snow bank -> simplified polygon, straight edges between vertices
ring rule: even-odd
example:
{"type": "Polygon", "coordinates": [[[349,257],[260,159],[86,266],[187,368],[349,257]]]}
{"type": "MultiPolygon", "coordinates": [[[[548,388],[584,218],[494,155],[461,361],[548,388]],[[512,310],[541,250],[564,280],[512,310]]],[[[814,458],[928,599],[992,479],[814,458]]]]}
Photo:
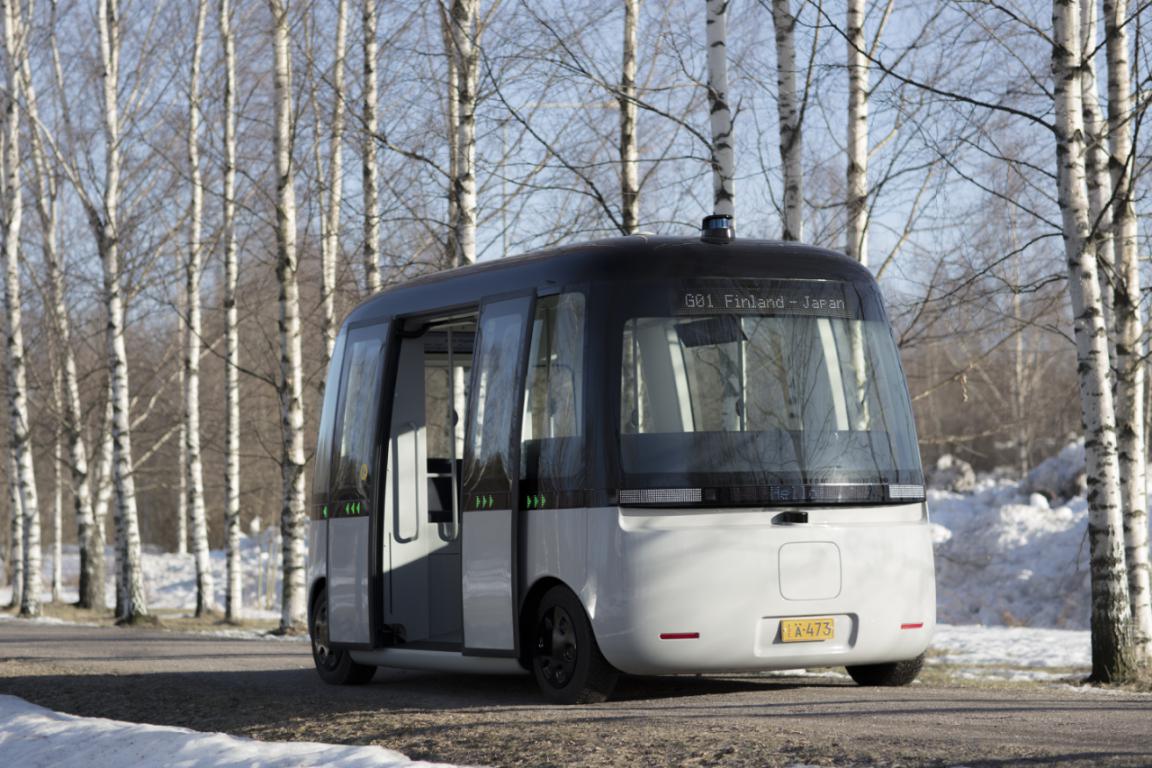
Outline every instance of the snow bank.
{"type": "Polygon", "coordinates": [[[983,478],[972,493],[961,494],[934,488],[927,493],[936,549],[938,620],[944,623],[1083,629],[1088,628],[1090,603],[1089,547],[1087,539],[1088,510],[1084,492],[1084,449],[1082,441],[1071,444],[1033,469],[1021,483],[983,478]]]}
{"type": "Polygon", "coordinates": [[[10,695],[0,695],[0,755],[5,765],[26,768],[91,768],[95,766],[116,766],[182,768],[260,765],[264,768],[285,768],[301,766],[331,766],[335,768],[383,768],[438,765],[413,761],[397,752],[374,746],[342,746],[303,742],[266,742],[214,733],[202,733],[180,728],[136,724],[98,718],[84,718],[53,712],[10,695]]]}
{"type": "MultiPolygon", "coordinates": [[[[241,548],[243,579],[243,609],[245,618],[275,619],[279,617],[279,549],[270,530],[256,538],[241,535],[241,548]]],[[[163,552],[153,547],[146,547],[142,554],[142,567],[148,608],[195,611],[196,603],[196,573],[193,555],[163,552]]],[[[62,601],[74,602],[78,599],[79,559],[77,546],[65,546],[62,567],[62,601]]],[[[225,603],[226,577],[226,551],[215,550],[210,553],[217,605],[222,609],[225,603]]],[[[115,593],[114,571],[115,551],[110,546],[106,550],[106,600],[112,600],[115,593]]],[[[43,555],[43,601],[49,601],[52,569],[52,554],[46,546],[43,555]]],[[[11,586],[0,587],[0,605],[8,605],[11,600],[11,586]]]]}
{"type": "Polygon", "coordinates": [[[1082,497],[1052,508],[1045,497],[1037,493],[1025,495],[1015,482],[986,485],[971,495],[931,490],[928,500],[936,544],[938,621],[950,624],[973,624],[1086,629],[1090,602],[1087,539],[1087,504],[1082,497]]]}

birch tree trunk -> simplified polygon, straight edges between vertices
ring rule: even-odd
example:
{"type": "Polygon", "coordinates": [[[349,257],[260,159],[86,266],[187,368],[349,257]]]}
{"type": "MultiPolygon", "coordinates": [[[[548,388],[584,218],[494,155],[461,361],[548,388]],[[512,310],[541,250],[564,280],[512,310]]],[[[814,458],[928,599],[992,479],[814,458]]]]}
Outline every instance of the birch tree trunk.
{"type": "Polygon", "coordinates": [[[227,574],[225,620],[232,622],[238,621],[242,614],[242,566],[240,546],[240,447],[239,336],[236,294],[238,273],[235,222],[236,209],[235,188],[237,145],[236,132],[236,59],[230,0],[219,0],[219,21],[225,71],[224,112],[223,224],[224,282],[224,306],[226,318],[226,457],[225,461],[227,574]]]}
{"type": "Polygon", "coordinates": [[[19,490],[24,518],[23,542],[24,582],[20,604],[20,616],[36,616],[40,615],[41,566],[40,518],[32,452],[28,406],[22,319],[22,298],[20,264],[21,253],[20,242],[23,209],[21,167],[20,103],[22,99],[21,68],[26,54],[26,30],[19,5],[7,1],[3,4],[5,56],[7,60],[4,75],[7,94],[3,143],[3,253],[5,272],[5,304],[7,327],[6,363],[11,432],[9,436],[16,465],[14,479],[19,490]]]}
{"type": "Polygon", "coordinates": [[[1104,0],[1108,81],[1109,166],[1111,170],[1114,243],[1116,252],[1116,284],[1114,310],[1117,326],[1116,340],[1117,398],[1121,487],[1123,497],[1125,549],[1130,600],[1137,652],[1144,663],[1152,662],[1152,594],[1149,587],[1149,555],[1146,486],[1145,415],[1144,406],[1145,372],[1142,360],[1145,353],[1140,308],[1141,289],[1137,244],[1137,221],[1134,208],[1132,126],[1134,111],[1127,31],[1128,0],[1104,0]]]}
{"type": "Polygon", "coordinates": [[[452,9],[441,2],[439,6],[442,34],[446,63],[446,78],[445,89],[448,96],[447,101],[446,135],[449,159],[449,180],[447,192],[447,212],[448,228],[445,252],[445,265],[449,267],[456,264],[458,251],[457,238],[459,226],[458,186],[457,181],[459,170],[459,58],[453,36],[453,22],[452,9]]]}
{"type": "MultiPolygon", "coordinates": [[[[51,598],[54,603],[61,603],[62,575],[62,536],[64,459],[63,446],[63,431],[58,420],[53,424],[53,492],[52,515],[52,539],[53,561],[51,584],[51,598]]],[[[55,415],[59,415],[63,409],[63,401],[60,377],[59,352],[57,358],[53,363],[56,369],[53,373],[52,390],[55,415]]]]}
{"type": "Polygon", "coordinates": [[[847,178],[847,212],[846,253],[866,267],[868,263],[867,218],[868,110],[869,64],[867,58],[863,28],[866,4],[865,0],[848,0],[846,28],[849,79],[847,151],[848,155],[847,178]]]}
{"type": "MultiPolygon", "coordinates": [[[[38,104],[29,61],[26,56],[22,63],[22,79],[26,109],[33,127],[29,132],[35,179],[37,211],[41,227],[42,253],[46,271],[48,315],[58,344],[63,390],[62,420],[67,443],[70,484],[76,520],[79,555],[78,607],[85,609],[104,608],[104,539],[101,528],[98,538],[93,514],[91,486],[76,362],[71,340],[71,321],[67,303],[63,271],[57,241],[59,177],[50,167],[41,134],[38,104]]],[[[62,89],[63,71],[55,35],[55,18],[53,14],[48,31],[56,84],[62,89]]]]}
{"type": "Polygon", "coordinates": [[[277,277],[279,289],[280,380],[278,385],[281,408],[283,501],[281,518],[283,565],[281,632],[294,632],[304,630],[306,619],[305,548],[306,512],[305,508],[303,387],[298,285],[297,281],[296,206],[294,191],[294,172],[291,153],[292,118],[289,20],[284,0],[268,0],[273,19],[276,165],[277,175],[277,277]]]}
{"type": "Polygon", "coordinates": [[[185,272],[185,304],[187,310],[184,351],[185,391],[184,410],[188,489],[187,500],[197,578],[196,617],[215,611],[214,584],[210,556],[204,495],[203,472],[200,439],[200,367],[202,328],[200,287],[202,268],[203,183],[199,147],[200,119],[200,74],[208,0],[200,0],[197,4],[195,34],[189,86],[187,151],[191,183],[190,198],[190,240],[185,272]]]}
{"type": "Polygon", "coordinates": [[[728,0],[707,0],[706,13],[707,66],[708,74],[708,96],[710,112],[711,146],[711,162],[713,174],[714,214],[734,217],[734,139],[732,115],[728,97],[727,59],[726,54],[728,0]]]}
{"type": "Polygon", "coordinates": [[[450,27],[457,72],[456,95],[457,119],[456,126],[456,167],[451,179],[455,193],[456,211],[452,267],[475,263],[476,252],[477,204],[475,166],[476,142],[475,133],[476,92],[478,76],[478,16],[479,0],[452,0],[450,27]]]}
{"type": "Polygon", "coordinates": [[[118,0],[101,0],[97,15],[103,67],[102,82],[105,154],[104,167],[103,211],[92,212],[103,269],[104,295],[107,314],[106,336],[112,407],[112,475],[116,499],[116,523],[120,556],[119,584],[122,591],[118,619],[130,624],[148,615],[140,564],[141,550],[132,461],[129,380],[124,330],[124,314],[118,233],[121,160],[118,94],[120,47],[120,25],[118,0]]]}
{"type": "Polygon", "coordinates": [[[1093,679],[1100,682],[1122,682],[1136,673],[1121,528],[1122,524],[1115,419],[1111,389],[1108,345],[1094,244],[1091,238],[1086,180],[1082,92],[1082,63],[1079,0],[1053,0],[1053,72],[1054,78],[1055,120],[1058,190],[1078,358],[1079,386],[1086,445],[1092,597],[1091,620],[1093,679]]]}
{"type": "Polygon", "coordinates": [[[803,200],[802,137],[801,116],[796,89],[795,18],[792,13],[789,0],[773,0],[772,9],[777,59],[777,99],[781,154],[784,183],[782,240],[799,241],[803,239],[803,200]]]}
{"type": "MultiPolygon", "coordinates": [[[[178,432],[178,467],[176,507],[177,539],[176,553],[180,555],[188,555],[188,487],[187,416],[182,412],[178,432]]],[[[181,296],[177,302],[177,310],[180,320],[181,365],[177,375],[177,390],[183,399],[186,395],[186,378],[187,374],[185,362],[187,353],[185,346],[187,341],[186,326],[187,309],[185,296],[181,296]]]]}
{"type": "MultiPolygon", "coordinates": [[[[1094,52],[1097,46],[1096,0],[1081,0],[1081,49],[1085,54],[1081,81],[1086,145],[1085,166],[1089,205],[1089,221],[1099,264],[1105,325],[1109,329],[1113,328],[1113,298],[1116,279],[1111,206],[1111,181],[1108,169],[1107,125],[1101,111],[1094,52]]],[[[1118,419],[1120,403],[1116,402],[1118,419]]]]}
{"type": "Polygon", "coordinates": [[[639,198],[639,172],[638,145],[636,132],[638,108],[636,100],[637,52],[637,31],[640,0],[625,0],[623,55],[619,100],[620,118],[621,200],[622,216],[622,227],[625,234],[632,234],[638,231],[640,215],[639,198]]]}
{"type": "Polygon", "coordinates": [[[362,156],[362,180],[364,199],[364,233],[363,260],[366,289],[369,295],[379,292],[381,285],[380,275],[379,187],[376,136],[378,129],[378,81],[376,62],[378,53],[376,0],[363,0],[362,14],[363,40],[363,87],[362,118],[364,125],[361,150],[362,156]]]}
{"type": "Polygon", "coordinates": [[[321,247],[323,308],[322,331],[325,352],[322,367],[326,370],[333,351],[337,332],[335,299],[336,295],[336,268],[339,252],[340,219],[342,199],[343,163],[343,143],[345,124],[345,66],[347,11],[347,0],[337,0],[336,35],[333,68],[331,79],[333,91],[333,106],[329,144],[330,159],[328,168],[327,203],[324,215],[321,247]]]}
{"type": "Polygon", "coordinates": [[[8,608],[15,608],[20,605],[23,597],[25,564],[24,551],[24,517],[21,498],[19,493],[14,449],[10,444],[8,452],[8,467],[7,480],[10,515],[10,540],[9,553],[10,581],[12,588],[12,597],[8,608]]]}

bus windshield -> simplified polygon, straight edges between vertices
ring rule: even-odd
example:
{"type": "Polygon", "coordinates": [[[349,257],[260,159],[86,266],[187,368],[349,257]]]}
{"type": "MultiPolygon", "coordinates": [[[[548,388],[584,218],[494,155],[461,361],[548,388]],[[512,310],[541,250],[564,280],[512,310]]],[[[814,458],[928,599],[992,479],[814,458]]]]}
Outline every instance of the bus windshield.
{"type": "Polygon", "coordinates": [[[877,503],[923,499],[923,479],[910,405],[894,340],[873,288],[831,281],[749,280],[700,282],[673,291],[665,313],[641,312],[623,320],[620,443],[624,489],[701,489],[699,501],[723,503],[877,503]]]}

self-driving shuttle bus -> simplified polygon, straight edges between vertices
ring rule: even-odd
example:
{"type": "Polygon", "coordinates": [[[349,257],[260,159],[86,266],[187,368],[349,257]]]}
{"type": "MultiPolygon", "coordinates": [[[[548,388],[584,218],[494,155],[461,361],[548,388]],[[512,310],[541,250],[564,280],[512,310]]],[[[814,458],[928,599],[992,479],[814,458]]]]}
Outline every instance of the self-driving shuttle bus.
{"type": "Polygon", "coordinates": [[[316,457],[309,562],[309,624],[316,668],[328,683],[365,683],[379,666],[475,672],[532,671],[546,696],[564,703],[602,700],[620,674],[714,673],[844,665],[859,684],[904,685],[917,675],[935,623],[934,567],[921,465],[906,383],[876,283],[866,268],[839,254],[799,244],[733,239],[723,220],[700,239],[636,236],[605,240],[456,269],[409,281],[364,301],[346,320],[336,343],[326,386],[316,457]]]}

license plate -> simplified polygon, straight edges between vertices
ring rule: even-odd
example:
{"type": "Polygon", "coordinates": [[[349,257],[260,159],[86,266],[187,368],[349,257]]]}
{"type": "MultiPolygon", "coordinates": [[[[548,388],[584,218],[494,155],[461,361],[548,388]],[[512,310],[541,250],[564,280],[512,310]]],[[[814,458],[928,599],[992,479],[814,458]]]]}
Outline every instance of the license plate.
{"type": "Polygon", "coordinates": [[[835,623],[832,617],[817,617],[802,619],[781,619],[781,640],[785,643],[808,642],[821,642],[834,639],[835,633],[835,623]]]}

